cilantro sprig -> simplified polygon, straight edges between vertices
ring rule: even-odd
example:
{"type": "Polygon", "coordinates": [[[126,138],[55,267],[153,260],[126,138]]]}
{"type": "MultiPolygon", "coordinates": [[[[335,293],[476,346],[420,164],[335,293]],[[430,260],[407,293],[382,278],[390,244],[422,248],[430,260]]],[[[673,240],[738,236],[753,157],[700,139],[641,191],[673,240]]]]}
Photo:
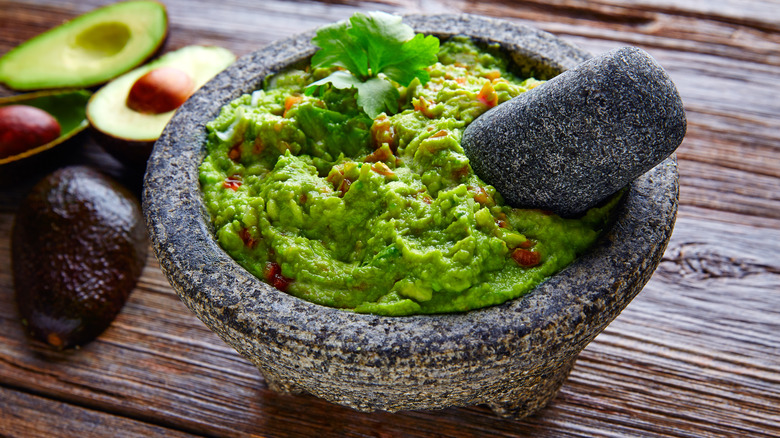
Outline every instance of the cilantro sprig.
{"type": "Polygon", "coordinates": [[[401,17],[381,12],[373,12],[368,14],[356,13],[348,20],[320,28],[311,43],[320,48],[312,58],[312,67],[339,67],[345,69],[336,71],[327,77],[310,84],[305,91],[308,96],[317,93],[327,84],[339,89],[357,88],[357,103],[372,119],[383,112],[394,114],[398,109],[399,93],[392,81],[407,87],[416,77],[423,85],[431,78],[425,68],[437,61],[439,41],[436,37],[416,34],[410,26],[403,24],[401,17]]]}

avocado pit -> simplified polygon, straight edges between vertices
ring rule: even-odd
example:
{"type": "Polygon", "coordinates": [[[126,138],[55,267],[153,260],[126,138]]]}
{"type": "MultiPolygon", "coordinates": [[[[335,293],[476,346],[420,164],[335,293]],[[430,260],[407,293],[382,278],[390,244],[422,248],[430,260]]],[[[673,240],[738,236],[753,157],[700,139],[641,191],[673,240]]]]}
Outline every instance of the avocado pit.
{"type": "Polygon", "coordinates": [[[55,117],[43,110],[32,106],[19,104],[0,107],[0,158],[12,156],[52,141],[59,137],[61,130],[60,124],[55,117]]]}
{"type": "Polygon", "coordinates": [[[149,114],[159,114],[174,110],[183,104],[193,91],[194,83],[190,75],[178,68],[165,66],[154,69],[140,77],[132,86],[127,97],[127,106],[134,111],[149,114]]]}
{"type": "Polygon", "coordinates": [[[177,109],[200,87],[235,60],[235,55],[226,49],[214,46],[187,46],[166,54],[113,80],[95,93],[87,105],[86,112],[91,128],[91,133],[102,147],[121,162],[134,166],[144,166],[154,144],[177,109]]]}

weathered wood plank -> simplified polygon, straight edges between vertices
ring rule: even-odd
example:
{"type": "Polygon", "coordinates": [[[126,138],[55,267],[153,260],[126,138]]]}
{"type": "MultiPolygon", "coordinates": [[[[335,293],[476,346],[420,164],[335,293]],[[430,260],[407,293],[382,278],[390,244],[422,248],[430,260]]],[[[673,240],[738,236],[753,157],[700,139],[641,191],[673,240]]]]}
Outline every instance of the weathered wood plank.
{"type": "Polygon", "coordinates": [[[145,438],[156,436],[175,437],[185,438],[194,436],[182,432],[96,411],[17,391],[0,386],[0,411],[2,418],[0,425],[0,435],[11,438],[35,438],[78,437],[82,438],[115,436],[145,438]]]}

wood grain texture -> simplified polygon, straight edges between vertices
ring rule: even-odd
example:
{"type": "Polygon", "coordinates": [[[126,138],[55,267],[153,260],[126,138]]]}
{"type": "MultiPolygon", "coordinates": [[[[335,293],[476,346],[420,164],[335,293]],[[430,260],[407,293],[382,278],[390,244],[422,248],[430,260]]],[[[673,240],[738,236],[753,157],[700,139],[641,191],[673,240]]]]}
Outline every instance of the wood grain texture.
{"type": "Polygon", "coordinates": [[[192,435],[108,414],[79,407],[6,388],[0,387],[0,411],[3,415],[0,430],[1,436],[38,436],[61,437],[102,436],[115,436],[120,433],[122,437],[133,438],[146,438],[154,436],[161,436],[177,438],[193,437],[192,435]]]}
{"type": "MultiPolygon", "coordinates": [[[[190,44],[217,44],[243,55],[280,38],[351,15],[354,11],[379,9],[396,12],[468,12],[511,19],[553,32],[595,54],[623,45],[641,46],[659,60],[679,87],[688,114],[688,133],[678,152],[681,180],[681,205],[677,227],[659,269],[641,294],[582,354],[558,397],[545,410],[521,422],[497,418],[486,407],[398,413],[359,413],[307,396],[273,394],[253,367],[195,318],[177,298],[151,255],[136,289],[114,324],[94,342],[76,351],[54,352],[30,342],[23,333],[16,308],[10,268],[10,236],[15,210],[32,184],[55,167],[83,162],[100,168],[138,192],[142,170],[125,167],[107,155],[87,136],[37,160],[0,169],[0,436],[111,436],[114,430],[128,431],[122,436],[239,436],[452,437],[729,436],[780,437],[780,118],[780,2],[755,0],[643,0],[413,1],[409,0],[349,1],[166,0],[172,25],[165,52],[190,44]]],[[[0,54],[54,25],[109,1],[0,0],[0,54]]],[[[0,96],[14,93],[0,88],[0,96]]]]}

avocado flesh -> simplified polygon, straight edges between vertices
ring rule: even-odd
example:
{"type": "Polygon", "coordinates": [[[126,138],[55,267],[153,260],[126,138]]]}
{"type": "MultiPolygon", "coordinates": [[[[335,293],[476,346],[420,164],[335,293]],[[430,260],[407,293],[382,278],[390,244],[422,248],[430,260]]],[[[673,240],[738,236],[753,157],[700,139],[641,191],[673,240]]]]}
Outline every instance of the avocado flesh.
{"type": "Polygon", "coordinates": [[[0,58],[0,81],[17,90],[29,90],[55,88],[89,87],[103,83],[139,65],[152,56],[163,43],[167,34],[168,21],[165,6],[155,1],[140,0],[116,3],[87,13],[35,37],[18,46],[0,58]]]}
{"type": "Polygon", "coordinates": [[[18,210],[12,232],[12,269],[16,299],[23,325],[32,337],[58,349],[82,345],[92,340],[107,328],[121,310],[141,274],[145,264],[148,244],[140,206],[135,196],[113,180],[88,167],[74,166],[59,169],[36,184],[18,210]]]}
{"type": "Polygon", "coordinates": [[[191,76],[195,89],[199,88],[214,76],[235,61],[235,56],[229,51],[223,48],[210,46],[188,46],[164,55],[158,59],[125,74],[104,86],[93,95],[87,107],[87,116],[92,127],[106,135],[120,139],[132,141],[152,142],[156,140],[175,112],[174,110],[158,114],[141,113],[127,107],[127,97],[132,86],[141,76],[154,69],[165,66],[174,67],[183,71],[191,76]]]}

